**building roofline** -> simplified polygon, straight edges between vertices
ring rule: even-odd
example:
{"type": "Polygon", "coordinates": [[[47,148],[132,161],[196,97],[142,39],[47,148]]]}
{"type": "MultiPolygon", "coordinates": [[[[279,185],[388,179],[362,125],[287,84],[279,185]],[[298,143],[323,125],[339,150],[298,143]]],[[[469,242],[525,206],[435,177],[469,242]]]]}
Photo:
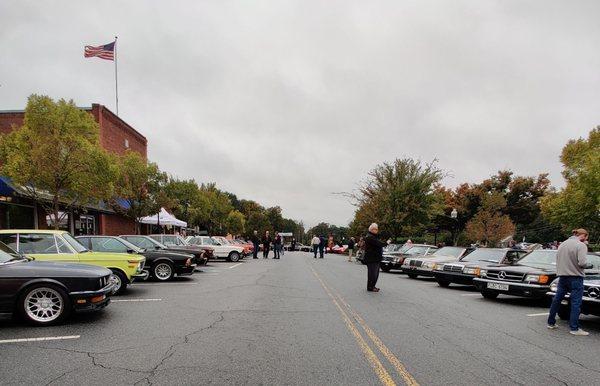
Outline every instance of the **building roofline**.
{"type": "Polygon", "coordinates": [[[88,109],[93,110],[94,106],[98,106],[102,108],[102,110],[107,111],[112,117],[113,118],[119,121],[126,127],[135,135],[139,137],[145,141],[147,144],[147,138],[142,134],[117,115],[104,105],[96,103],[93,103],[91,108],[88,109]]]}

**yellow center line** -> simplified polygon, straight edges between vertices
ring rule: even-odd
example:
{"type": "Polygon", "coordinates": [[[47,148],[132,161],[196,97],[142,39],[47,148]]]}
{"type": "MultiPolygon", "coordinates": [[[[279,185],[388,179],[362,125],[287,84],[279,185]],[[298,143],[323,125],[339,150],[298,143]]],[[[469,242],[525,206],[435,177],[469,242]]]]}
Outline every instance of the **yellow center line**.
{"type": "Polygon", "coordinates": [[[356,321],[360,324],[363,329],[379,350],[396,370],[403,379],[406,384],[410,386],[418,386],[419,384],[411,374],[407,371],[405,367],[392,352],[388,348],[362,318],[357,314],[337,291],[334,291],[340,301],[344,304],[356,321]]]}
{"type": "Polygon", "coordinates": [[[383,385],[388,386],[395,386],[396,384],[390,375],[369,346],[353,323],[350,318],[340,305],[335,297],[320,277],[312,267],[309,267],[326,292],[332,300],[334,304],[338,309],[349,331],[352,333],[363,353],[373,368],[373,369],[383,385]]]}

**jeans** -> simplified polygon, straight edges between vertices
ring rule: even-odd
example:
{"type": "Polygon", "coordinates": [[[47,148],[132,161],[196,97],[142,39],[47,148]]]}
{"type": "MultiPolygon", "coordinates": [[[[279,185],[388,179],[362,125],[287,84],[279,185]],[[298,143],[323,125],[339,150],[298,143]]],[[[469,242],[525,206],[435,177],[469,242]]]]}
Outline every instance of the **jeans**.
{"type": "Polygon", "coordinates": [[[323,258],[324,256],[324,246],[319,246],[319,252],[320,258],[323,258]]]}
{"type": "Polygon", "coordinates": [[[317,258],[318,249],[318,245],[313,245],[314,258],[317,258]]]}
{"type": "Polygon", "coordinates": [[[257,243],[255,243],[253,244],[254,248],[253,253],[253,257],[254,259],[258,258],[259,244],[257,243]]]}
{"type": "Polygon", "coordinates": [[[269,245],[263,245],[263,258],[268,258],[269,250],[269,245]]]}
{"type": "Polygon", "coordinates": [[[281,246],[279,245],[274,245],[273,250],[274,251],[274,255],[273,259],[279,259],[280,257],[281,246]]]}
{"type": "Polygon", "coordinates": [[[378,279],[380,267],[380,262],[375,262],[377,263],[367,263],[368,275],[367,288],[368,290],[372,290],[376,285],[378,279]]]}
{"type": "Polygon", "coordinates": [[[567,293],[570,293],[570,315],[569,326],[572,332],[579,329],[579,318],[582,301],[584,285],[583,284],[583,277],[579,276],[559,276],[558,288],[552,302],[548,319],[548,324],[553,326],[556,322],[556,315],[558,312],[564,297],[567,293]]]}

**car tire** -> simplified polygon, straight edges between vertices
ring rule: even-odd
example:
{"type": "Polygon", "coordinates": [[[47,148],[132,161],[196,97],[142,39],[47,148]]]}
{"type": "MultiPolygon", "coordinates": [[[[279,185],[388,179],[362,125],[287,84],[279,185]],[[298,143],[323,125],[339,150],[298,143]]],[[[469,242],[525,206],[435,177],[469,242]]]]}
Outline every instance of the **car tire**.
{"type": "Polygon", "coordinates": [[[415,279],[419,276],[417,274],[409,273],[407,274],[409,278],[414,279],[415,279]]]}
{"type": "Polygon", "coordinates": [[[485,290],[480,292],[482,293],[481,294],[485,299],[494,300],[499,296],[499,293],[491,291],[485,290]]]}
{"type": "Polygon", "coordinates": [[[19,298],[17,307],[19,316],[29,324],[39,326],[48,326],[60,323],[66,319],[72,310],[71,300],[65,291],[57,285],[44,283],[38,283],[25,289],[19,298]]]}
{"type": "Polygon", "coordinates": [[[449,281],[439,280],[437,282],[439,286],[444,288],[448,288],[451,283],[449,281]]]}
{"type": "Polygon", "coordinates": [[[570,304],[565,306],[561,305],[558,312],[558,315],[561,320],[569,320],[570,318],[570,304]]]}
{"type": "Polygon", "coordinates": [[[228,260],[231,262],[238,262],[240,259],[240,255],[238,252],[234,251],[231,251],[228,256],[228,260]]]}
{"type": "Polygon", "coordinates": [[[381,271],[386,272],[390,272],[391,268],[389,267],[387,267],[381,266],[381,271]]]}
{"type": "Polygon", "coordinates": [[[128,280],[125,274],[119,270],[113,269],[110,270],[114,273],[111,276],[111,280],[112,280],[117,283],[117,288],[113,291],[112,295],[121,295],[126,291],[128,283],[128,280]]]}
{"type": "Polygon", "coordinates": [[[174,276],[174,272],[173,265],[169,262],[161,261],[154,266],[152,270],[152,274],[155,279],[159,281],[167,281],[171,280],[174,276]]]}

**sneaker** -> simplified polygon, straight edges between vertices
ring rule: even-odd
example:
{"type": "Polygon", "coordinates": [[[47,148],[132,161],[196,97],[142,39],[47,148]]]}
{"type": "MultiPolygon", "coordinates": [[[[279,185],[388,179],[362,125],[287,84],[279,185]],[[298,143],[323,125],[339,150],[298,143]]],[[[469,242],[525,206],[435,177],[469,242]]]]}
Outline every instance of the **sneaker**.
{"type": "Polygon", "coordinates": [[[551,330],[557,329],[558,327],[558,326],[554,324],[555,325],[549,325],[551,324],[547,325],[547,328],[551,330]]]}
{"type": "Polygon", "coordinates": [[[572,330],[571,329],[570,334],[578,336],[588,336],[589,334],[589,333],[581,329],[577,329],[579,330],[572,330]]]}

